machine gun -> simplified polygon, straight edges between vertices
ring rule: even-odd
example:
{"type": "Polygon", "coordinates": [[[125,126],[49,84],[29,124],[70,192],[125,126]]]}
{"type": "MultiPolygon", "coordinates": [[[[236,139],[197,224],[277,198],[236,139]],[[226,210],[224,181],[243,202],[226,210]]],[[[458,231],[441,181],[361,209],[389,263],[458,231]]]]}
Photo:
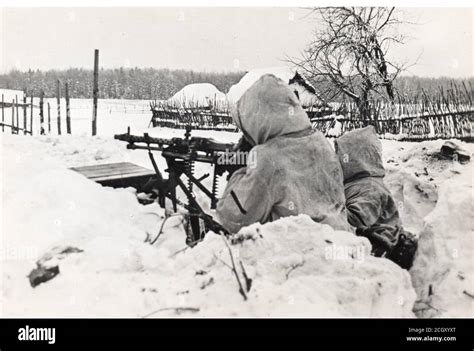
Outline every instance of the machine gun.
{"type": "Polygon", "coordinates": [[[139,149],[148,150],[149,157],[156,175],[145,184],[140,191],[149,194],[158,200],[160,207],[165,208],[166,197],[171,200],[174,212],[176,212],[178,204],[187,210],[185,217],[186,242],[189,246],[193,246],[203,239],[206,233],[210,230],[223,235],[230,234],[225,228],[204,211],[197,201],[193,189],[194,184],[211,199],[211,209],[215,209],[217,205],[218,178],[226,172],[230,175],[238,169],[247,165],[243,162],[237,163],[238,160],[223,156],[229,155],[222,155],[236,150],[236,144],[230,143],[219,143],[211,139],[200,137],[191,137],[191,126],[186,126],[185,138],[176,137],[169,139],[150,137],[147,132],[142,136],[131,135],[129,127],[127,133],[115,135],[115,139],[127,142],[127,148],[134,150],[139,149]],[[197,179],[194,174],[194,162],[203,162],[213,165],[214,169],[211,189],[206,188],[201,182],[209,176],[208,172],[197,179]],[[164,178],[155,161],[152,151],[161,151],[163,156],[166,160],[168,167],[165,171],[169,174],[168,178],[164,178]],[[187,199],[187,204],[176,198],[176,187],[181,188],[187,199]],[[187,177],[187,186],[181,178],[182,174],[187,177]]]}

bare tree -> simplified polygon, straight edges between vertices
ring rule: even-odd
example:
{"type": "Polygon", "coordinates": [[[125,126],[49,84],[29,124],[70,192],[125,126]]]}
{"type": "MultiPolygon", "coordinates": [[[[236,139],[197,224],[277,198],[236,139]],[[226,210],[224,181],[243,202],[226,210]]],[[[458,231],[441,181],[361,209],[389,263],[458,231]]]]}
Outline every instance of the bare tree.
{"type": "Polygon", "coordinates": [[[371,7],[328,7],[311,9],[311,15],[317,17],[318,29],[314,34],[315,38],[302,53],[302,58],[289,60],[294,64],[310,79],[325,86],[324,93],[326,100],[332,100],[342,94],[355,102],[362,117],[370,119],[369,102],[375,95],[393,101],[394,97],[393,80],[407,67],[390,61],[388,55],[392,44],[403,44],[405,37],[397,31],[398,25],[402,23],[395,8],[371,7]]]}

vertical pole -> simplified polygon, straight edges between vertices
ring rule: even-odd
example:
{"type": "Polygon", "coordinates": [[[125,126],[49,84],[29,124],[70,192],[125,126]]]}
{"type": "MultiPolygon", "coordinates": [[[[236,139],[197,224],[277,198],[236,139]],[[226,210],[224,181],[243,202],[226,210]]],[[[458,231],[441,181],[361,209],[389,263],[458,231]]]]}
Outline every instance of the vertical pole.
{"type": "Polygon", "coordinates": [[[27,95],[26,90],[25,90],[23,98],[23,122],[24,134],[26,135],[28,130],[27,127],[27,95]]]}
{"type": "Polygon", "coordinates": [[[30,135],[33,135],[33,93],[31,93],[30,102],[30,108],[31,106],[30,115],[30,135]]]}
{"type": "MultiPolygon", "coordinates": [[[[3,124],[5,120],[4,117],[4,94],[2,94],[2,122],[3,124]]],[[[4,132],[4,126],[2,123],[2,132],[4,132]]]]}
{"type": "Polygon", "coordinates": [[[48,132],[50,135],[51,131],[51,121],[50,108],[50,104],[49,102],[47,103],[48,109],[48,132]]]}
{"type": "Polygon", "coordinates": [[[41,91],[40,96],[40,117],[40,135],[44,135],[45,134],[44,125],[44,113],[43,109],[44,105],[44,91],[41,91]]]}
{"type": "Polygon", "coordinates": [[[92,126],[92,135],[95,136],[97,132],[97,109],[98,87],[98,83],[99,55],[99,50],[95,48],[94,61],[94,65],[93,86],[93,105],[92,126]]]}
{"type": "Polygon", "coordinates": [[[15,101],[13,98],[12,102],[12,106],[11,104],[12,110],[12,120],[11,133],[14,134],[15,134],[15,124],[14,109],[15,111],[14,105],[15,101]]]}
{"type": "Polygon", "coordinates": [[[69,87],[67,81],[65,84],[65,91],[66,109],[66,120],[67,134],[71,134],[71,127],[70,110],[69,91],[69,87]]]}
{"type": "Polygon", "coordinates": [[[61,135],[61,121],[60,104],[60,93],[61,95],[60,86],[60,82],[58,78],[57,83],[56,89],[57,107],[57,119],[58,135],[61,135]]]}
{"type": "Polygon", "coordinates": [[[16,94],[15,99],[16,116],[16,121],[17,131],[19,134],[19,112],[18,101],[18,97],[16,94]]]}

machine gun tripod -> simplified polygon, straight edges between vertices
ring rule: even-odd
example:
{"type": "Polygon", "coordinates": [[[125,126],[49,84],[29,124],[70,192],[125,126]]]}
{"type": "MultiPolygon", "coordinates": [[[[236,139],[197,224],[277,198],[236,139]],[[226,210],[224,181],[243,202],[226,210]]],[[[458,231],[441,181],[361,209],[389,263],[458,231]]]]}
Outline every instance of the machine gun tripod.
{"type": "Polygon", "coordinates": [[[171,200],[174,212],[176,212],[178,204],[186,209],[185,220],[186,242],[189,246],[193,246],[203,239],[206,233],[210,230],[219,234],[227,235],[230,233],[223,226],[214,220],[212,216],[205,212],[197,200],[193,190],[195,186],[211,199],[211,209],[215,209],[217,205],[218,178],[226,172],[230,175],[239,168],[246,166],[243,162],[239,164],[226,154],[235,151],[236,144],[228,143],[220,143],[208,138],[196,137],[191,137],[191,126],[186,126],[185,138],[176,138],[166,139],[150,137],[147,132],[142,136],[131,135],[129,127],[127,134],[119,134],[114,136],[115,139],[128,142],[127,148],[133,150],[140,149],[147,150],[151,163],[156,174],[139,190],[148,194],[153,198],[157,200],[160,207],[165,208],[167,198],[171,200]],[[208,172],[197,179],[194,174],[194,162],[201,162],[210,164],[214,166],[212,185],[211,189],[206,188],[201,182],[209,176],[208,172]],[[157,165],[152,151],[162,151],[162,156],[166,159],[168,178],[164,178],[157,165]],[[177,187],[182,190],[187,199],[187,203],[178,200],[176,194],[177,187]],[[187,186],[181,178],[183,174],[187,177],[187,186]]]}

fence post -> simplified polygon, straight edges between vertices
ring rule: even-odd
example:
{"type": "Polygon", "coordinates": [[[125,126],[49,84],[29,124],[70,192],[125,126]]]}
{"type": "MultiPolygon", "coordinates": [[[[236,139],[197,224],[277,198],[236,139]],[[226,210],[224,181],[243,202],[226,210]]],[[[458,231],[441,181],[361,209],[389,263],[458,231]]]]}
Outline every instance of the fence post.
{"type": "Polygon", "coordinates": [[[92,126],[92,136],[95,136],[97,132],[97,109],[98,87],[98,83],[99,55],[99,50],[95,48],[94,59],[94,65],[93,86],[93,105],[92,126]]]}
{"type": "Polygon", "coordinates": [[[43,102],[44,96],[44,91],[41,91],[40,94],[40,104],[39,102],[40,109],[40,113],[39,111],[40,117],[40,135],[44,135],[45,134],[44,125],[44,115],[43,111],[44,101],[43,102]]]}
{"type": "Polygon", "coordinates": [[[66,120],[67,134],[71,134],[71,128],[70,109],[69,90],[68,82],[66,82],[65,85],[65,91],[66,109],[66,120]]]}
{"type": "Polygon", "coordinates": [[[48,109],[48,132],[50,135],[51,131],[51,123],[50,108],[50,104],[49,102],[47,103],[48,109]]]}
{"type": "Polygon", "coordinates": [[[34,107],[33,102],[33,93],[31,93],[30,101],[31,105],[30,118],[30,135],[33,135],[33,105],[34,107]]]}
{"type": "Polygon", "coordinates": [[[27,94],[25,89],[23,99],[23,119],[24,131],[24,135],[26,135],[28,130],[27,129],[27,94]]]}
{"type": "Polygon", "coordinates": [[[18,101],[18,97],[19,96],[15,95],[15,101],[16,117],[17,133],[19,134],[20,131],[19,126],[19,112],[18,101]]]}
{"type": "Polygon", "coordinates": [[[4,94],[2,94],[2,132],[4,132],[4,126],[3,124],[5,120],[4,117],[4,94]]]}
{"type": "Polygon", "coordinates": [[[14,129],[15,131],[15,121],[14,112],[15,110],[14,105],[15,101],[13,98],[12,102],[12,106],[11,104],[12,110],[12,120],[11,133],[14,134],[15,134],[14,129]]]}
{"type": "Polygon", "coordinates": [[[57,107],[57,119],[58,135],[61,135],[61,121],[60,104],[60,93],[61,95],[60,86],[60,82],[58,78],[57,83],[56,89],[57,107]]]}

